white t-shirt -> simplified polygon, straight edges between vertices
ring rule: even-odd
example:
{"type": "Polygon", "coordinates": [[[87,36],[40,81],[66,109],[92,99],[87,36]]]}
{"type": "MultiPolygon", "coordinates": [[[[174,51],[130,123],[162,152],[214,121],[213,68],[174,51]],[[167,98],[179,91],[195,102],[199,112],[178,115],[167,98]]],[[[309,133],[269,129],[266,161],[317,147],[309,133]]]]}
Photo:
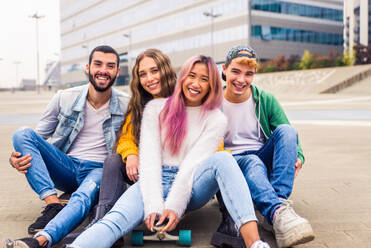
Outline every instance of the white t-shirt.
{"type": "Polygon", "coordinates": [[[252,96],[246,101],[241,103],[233,103],[229,102],[225,99],[223,99],[222,108],[223,113],[227,116],[228,122],[227,131],[224,138],[224,147],[232,151],[232,154],[237,154],[245,151],[252,150],[259,150],[265,142],[265,138],[259,126],[255,113],[255,103],[252,96]]]}
{"type": "Polygon", "coordinates": [[[85,116],[84,117],[84,125],[82,129],[75,139],[68,152],[67,155],[77,158],[90,161],[101,162],[103,163],[108,154],[106,143],[103,132],[103,127],[102,127],[105,116],[109,106],[110,101],[109,101],[97,110],[93,108],[87,100],[84,109],[85,116]]]}

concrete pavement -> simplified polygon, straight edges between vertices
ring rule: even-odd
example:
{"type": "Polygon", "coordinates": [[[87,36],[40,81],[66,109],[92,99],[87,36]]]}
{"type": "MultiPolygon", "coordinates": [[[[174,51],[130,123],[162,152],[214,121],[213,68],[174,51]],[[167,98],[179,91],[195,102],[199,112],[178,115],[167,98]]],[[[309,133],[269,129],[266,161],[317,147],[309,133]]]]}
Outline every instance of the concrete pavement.
{"type": "MultiPolygon", "coordinates": [[[[309,121],[303,122],[293,120],[293,125],[297,128],[306,158],[306,163],[295,182],[294,191],[291,197],[296,211],[311,222],[316,235],[315,241],[297,247],[325,248],[354,247],[366,248],[371,246],[371,167],[369,156],[371,149],[371,121],[354,122],[329,120],[328,122],[309,121]]],[[[23,176],[10,167],[8,160],[9,155],[12,150],[11,141],[11,134],[22,125],[16,124],[10,125],[0,124],[0,224],[0,240],[6,237],[17,238],[27,236],[27,228],[40,214],[44,205],[32,191],[23,176]]],[[[349,90],[347,94],[325,95],[278,95],[285,109],[305,110],[310,109],[334,110],[353,109],[366,109],[371,110],[371,92],[365,93],[364,89],[369,89],[369,83],[364,88],[349,90]],[[347,102],[341,99],[359,98],[360,94],[366,97],[359,100],[347,102]],[[312,104],[316,101],[327,101],[336,100],[328,104],[312,104]],[[289,104],[299,101],[303,104],[289,104]]],[[[19,93],[0,92],[0,123],[6,123],[5,116],[24,114],[41,114],[52,94],[44,91],[40,96],[33,92],[19,93]]],[[[210,247],[209,242],[212,234],[218,226],[220,219],[217,202],[213,199],[207,206],[188,215],[181,223],[182,228],[192,229],[193,247],[210,247]]],[[[149,243],[149,247],[175,247],[174,243],[149,243]]],[[[262,237],[275,247],[273,236],[268,233],[261,231],[262,237]]]]}

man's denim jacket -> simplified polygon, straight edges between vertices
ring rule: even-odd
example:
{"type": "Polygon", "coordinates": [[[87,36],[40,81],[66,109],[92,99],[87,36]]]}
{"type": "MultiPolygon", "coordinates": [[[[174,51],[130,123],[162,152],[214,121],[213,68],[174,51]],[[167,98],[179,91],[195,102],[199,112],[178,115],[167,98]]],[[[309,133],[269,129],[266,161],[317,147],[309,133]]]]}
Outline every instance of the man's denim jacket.
{"type": "MultiPolygon", "coordinates": [[[[48,139],[50,136],[50,143],[56,146],[62,151],[66,153],[77,136],[82,129],[84,124],[84,109],[86,102],[89,86],[89,84],[72,88],[66,90],[62,90],[57,93],[49,104],[43,116],[37,126],[36,130],[44,139],[48,139]]],[[[129,97],[123,93],[119,92],[112,88],[112,91],[109,108],[107,112],[102,126],[108,152],[112,154],[113,147],[115,142],[117,133],[122,123],[128,105],[129,97]]]]}

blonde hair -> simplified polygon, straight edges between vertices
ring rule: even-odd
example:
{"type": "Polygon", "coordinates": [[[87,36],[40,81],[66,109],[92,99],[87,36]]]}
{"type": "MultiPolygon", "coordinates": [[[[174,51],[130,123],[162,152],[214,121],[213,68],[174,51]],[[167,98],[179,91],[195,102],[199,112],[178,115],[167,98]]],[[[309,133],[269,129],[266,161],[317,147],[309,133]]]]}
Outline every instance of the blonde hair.
{"type": "MultiPolygon", "coordinates": [[[[258,65],[256,58],[241,57],[237,57],[233,59],[236,63],[241,64],[248,65],[250,67],[254,67],[255,69],[258,65]]],[[[242,51],[238,52],[238,54],[246,54],[250,55],[252,54],[247,51],[242,51]]]]}

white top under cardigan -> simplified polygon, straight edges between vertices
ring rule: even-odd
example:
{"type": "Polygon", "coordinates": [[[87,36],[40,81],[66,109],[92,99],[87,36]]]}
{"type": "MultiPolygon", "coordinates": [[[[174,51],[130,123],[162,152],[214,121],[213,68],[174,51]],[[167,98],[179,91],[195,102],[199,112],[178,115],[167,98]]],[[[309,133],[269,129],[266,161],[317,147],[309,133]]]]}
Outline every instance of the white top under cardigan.
{"type": "Polygon", "coordinates": [[[168,149],[162,149],[162,143],[164,139],[165,131],[163,127],[160,135],[159,116],[167,99],[162,98],[160,99],[155,99],[146,104],[141,124],[141,132],[139,150],[139,180],[144,206],[144,211],[145,217],[153,213],[161,214],[164,209],[169,209],[174,211],[178,217],[182,216],[191,197],[194,172],[199,165],[210,156],[217,151],[218,147],[223,140],[227,124],[227,120],[223,113],[218,109],[207,112],[205,116],[201,118],[201,107],[187,107],[187,125],[186,134],[179,152],[177,155],[172,155],[168,149]],[[179,166],[179,171],[171,188],[166,200],[163,200],[162,181],[162,165],[173,166],[179,166]]]}

